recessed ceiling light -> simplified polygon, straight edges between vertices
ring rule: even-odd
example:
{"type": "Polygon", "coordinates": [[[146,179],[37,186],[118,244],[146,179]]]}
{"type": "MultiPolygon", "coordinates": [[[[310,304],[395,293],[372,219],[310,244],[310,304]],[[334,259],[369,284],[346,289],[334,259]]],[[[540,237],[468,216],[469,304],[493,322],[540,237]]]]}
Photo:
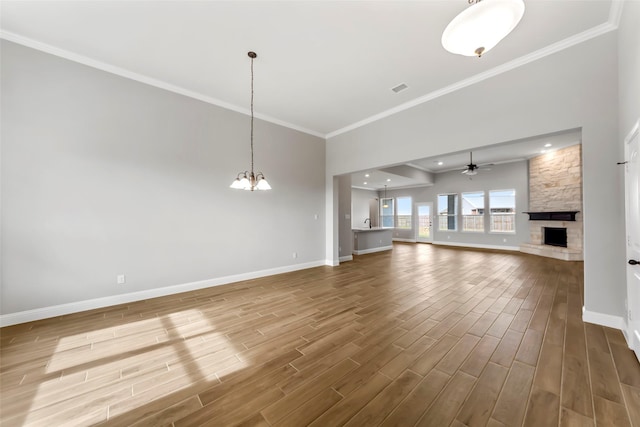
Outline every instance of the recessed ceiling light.
{"type": "Polygon", "coordinates": [[[548,143],[544,145],[544,147],[548,147],[547,148],[552,146],[552,144],[550,143],[548,143]]]}
{"type": "Polygon", "coordinates": [[[365,177],[369,178],[367,177],[371,176],[369,174],[365,174],[365,177]]]}
{"type": "Polygon", "coordinates": [[[367,182],[363,182],[364,185],[367,185],[367,182]]]}
{"type": "Polygon", "coordinates": [[[442,166],[444,163],[441,161],[437,162],[438,167],[439,166],[442,166]]]}
{"type": "Polygon", "coordinates": [[[388,182],[389,182],[392,180],[390,179],[385,180],[388,182]]]}

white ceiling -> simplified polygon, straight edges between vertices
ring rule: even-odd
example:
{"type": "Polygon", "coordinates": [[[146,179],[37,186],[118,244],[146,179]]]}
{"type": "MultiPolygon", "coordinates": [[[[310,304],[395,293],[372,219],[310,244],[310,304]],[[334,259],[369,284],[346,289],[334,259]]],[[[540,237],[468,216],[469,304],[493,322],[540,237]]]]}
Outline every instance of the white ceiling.
{"type": "MultiPolygon", "coordinates": [[[[558,150],[581,142],[581,133],[579,129],[563,132],[483,147],[473,150],[473,163],[480,166],[478,173],[492,173],[491,166],[506,163],[525,160],[558,150]]],[[[351,174],[352,187],[373,190],[382,190],[386,184],[388,189],[413,187],[429,185],[424,180],[391,173],[386,170],[369,170],[361,171],[351,174]]],[[[469,163],[469,151],[462,151],[439,156],[415,160],[407,165],[436,174],[451,171],[463,171],[469,163]]],[[[461,179],[466,177],[462,174],[461,179]]]]}
{"type": "MultiPolygon", "coordinates": [[[[257,117],[322,137],[329,137],[425,101],[616,28],[620,12],[620,0],[525,0],[526,9],[523,19],[513,32],[482,58],[465,57],[445,52],[440,43],[441,33],[453,17],[469,6],[466,0],[362,1],[113,1],[1,0],[0,5],[0,33],[3,38],[247,114],[249,110],[250,63],[246,53],[253,49],[258,55],[255,64],[255,108],[257,117]],[[409,88],[397,94],[390,89],[402,83],[409,88]]],[[[545,143],[552,142],[555,149],[580,142],[579,132],[568,132],[474,150],[474,164],[498,163],[530,158],[539,153],[545,143]]],[[[352,186],[375,189],[426,185],[422,180],[379,170],[370,170],[352,174],[352,186]]],[[[432,158],[415,160],[409,165],[434,173],[463,168],[469,161],[469,152],[463,152],[432,158]]]]}
{"type": "Polygon", "coordinates": [[[331,136],[349,128],[445,92],[473,80],[545,53],[551,52],[615,28],[619,0],[526,0],[526,11],[519,26],[494,49],[479,59],[449,54],[440,45],[442,31],[453,17],[468,6],[467,0],[381,1],[4,1],[0,3],[2,37],[123,75],[246,113],[249,106],[249,60],[245,52],[253,49],[258,55],[255,64],[255,107],[257,116],[320,136],[331,136]],[[403,82],[410,88],[397,94],[390,89],[403,82]]]}

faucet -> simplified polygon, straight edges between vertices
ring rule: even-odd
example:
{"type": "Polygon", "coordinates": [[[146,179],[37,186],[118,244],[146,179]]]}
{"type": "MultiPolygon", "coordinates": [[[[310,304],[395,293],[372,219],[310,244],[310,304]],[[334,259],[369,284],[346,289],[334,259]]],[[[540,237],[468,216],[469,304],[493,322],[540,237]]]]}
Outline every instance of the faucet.
{"type": "Polygon", "coordinates": [[[371,220],[370,218],[366,218],[364,221],[365,225],[366,224],[368,220],[369,223],[369,228],[371,229],[372,227],[371,220]]]}

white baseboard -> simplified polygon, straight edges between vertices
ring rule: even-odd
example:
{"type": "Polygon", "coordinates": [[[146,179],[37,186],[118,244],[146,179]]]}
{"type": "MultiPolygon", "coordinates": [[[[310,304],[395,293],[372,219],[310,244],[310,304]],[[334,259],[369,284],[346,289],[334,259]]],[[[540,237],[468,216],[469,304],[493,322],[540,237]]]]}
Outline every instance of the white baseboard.
{"type": "Polygon", "coordinates": [[[511,251],[519,251],[521,248],[513,246],[489,245],[484,244],[464,243],[457,242],[439,241],[433,241],[433,245],[453,246],[458,247],[464,247],[486,249],[491,249],[511,251]]]}
{"type": "Polygon", "coordinates": [[[405,242],[410,243],[416,243],[416,239],[397,238],[396,238],[392,238],[393,241],[405,242]]]}
{"type": "Polygon", "coordinates": [[[327,259],[326,261],[325,259],[324,265],[329,266],[338,266],[339,264],[339,260],[340,259],[336,260],[327,259]]]}
{"type": "Polygon", "coordinates": [[[391,250],[393,249],[393,246],[382,246],[384,247],[379,247],[367,249],[359,250],[353,250],[353,254],[356,255],[362,255],[377,252],[391,250]]]}
{"type": "Polygon", "coordinates": [[[325,260],[317,261],[286,266],[227,276],[194,282],[135,292],[104,297],[29,310],[19,312],[0,315],[0,327],[8,326],[38,320],[95,309],[170,295],[247,280],[295,271],[314,267],[327,265],[325,260]]]}
{"type": "Polygon", "coordinates": [[[583,313],[582,318],[584,322],[600,325],[625,331],[625,322],[623,317],[590,311],[585,309],[583,305],[583,313]]]}
{"type": "Polygon", "coordinates": [[[343,256],[339,258],[339,262],[345,262],[354,260],[352,255],[347,255],[349,256],[343,256]]]}

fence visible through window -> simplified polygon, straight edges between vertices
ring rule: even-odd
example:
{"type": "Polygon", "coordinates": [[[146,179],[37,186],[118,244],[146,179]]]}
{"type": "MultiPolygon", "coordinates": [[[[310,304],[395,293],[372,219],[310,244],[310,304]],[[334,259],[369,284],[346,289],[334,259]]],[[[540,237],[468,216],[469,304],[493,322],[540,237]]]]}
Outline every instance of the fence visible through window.
{"type": "Polygon", "coordinates": [[[491,232],[515,232],[515,213],[502,213],[498,214],[490,214],[491,227],[490,228],[491,232]]]}

